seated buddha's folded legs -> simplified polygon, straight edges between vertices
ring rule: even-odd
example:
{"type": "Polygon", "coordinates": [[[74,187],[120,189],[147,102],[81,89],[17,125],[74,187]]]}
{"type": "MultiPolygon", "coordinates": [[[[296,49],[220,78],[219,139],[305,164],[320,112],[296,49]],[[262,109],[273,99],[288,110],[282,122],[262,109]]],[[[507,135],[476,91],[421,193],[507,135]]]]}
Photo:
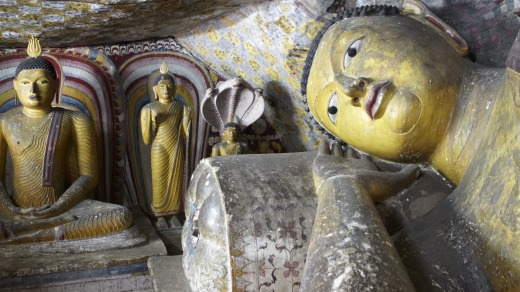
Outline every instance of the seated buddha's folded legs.
{"type": "Polygon", "coordinates": [[[61,230],[56,232],[57,240],[65,239],[66,240],[95,237],[119,232],[127,229],[132,224],[132,216],[130,212],[126,207],[118,206],[111,210],[103,212],[97,215],[92,215],[84,217],[78,218],[78,220],[64,224],[61,230]]]}
{"type": "Polygon", "coordinates": [[[0,218],[0,245],[37,242],[46,241],[69,240],[98,237],[123,231],[130,227],[132,223],[132,217],[131,213],[127,208],[122,206],[89,200],[85,200],[67,212],[59,216],[44,220],[32,221],[19,221],[11,219],[0,218]]]}

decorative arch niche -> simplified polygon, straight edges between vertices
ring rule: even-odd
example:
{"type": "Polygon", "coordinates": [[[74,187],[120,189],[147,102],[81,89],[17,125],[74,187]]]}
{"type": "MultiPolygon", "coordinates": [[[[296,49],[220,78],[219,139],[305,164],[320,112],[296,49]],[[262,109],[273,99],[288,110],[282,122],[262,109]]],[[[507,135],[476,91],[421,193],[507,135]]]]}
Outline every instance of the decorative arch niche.
{"type": "MultiPolygon", "coordinates": [[[[82,47],[70,49],[51,49],[44,52],[43,56],[53,63],[56,67],[61,86],[54,101],[54,106],[58,106],[81,111],[91,117],[94,123],[97,144],[99,169],[100,174],[98,187],[93,198],[98,200],[122,204],[124,199],[123,186],[125,139],[124,126],[124,100],[123,93],[119,87],[119,77],[117,69],[107,56],[92,48],[82,47]]],[[[0,114],[20,105],[16,102],[13,84],[16,68],[21,61],[27,57],[25,49],[19,49],[7,54],[0,56],[0,114]]]]}
{"type": "Polygon", "coordinates": [[[220,79],[202,64],[186,52],[170,49],[175,46],[173,39],[169,39],[171,43],[164,42],[133,44],[125,46],[111,47],[111,51],[118,52],[121,63],[119,70],[122,86],[126,99],[127,133],[126,156],[127,166],[125,176],[125,190],[132,205],[140,205],[144,210],[148,210],[151,196],[150,165],[150,146],[143,143],[141,134],[139,114],[143,106],[154,101],[152,87],[158,82],[160,65],[164,62],[168,67],[176,82],[176,94],[175,98],[180,100],[192,108],[192,119],[190,138],[188,147],[189,151],[188,168],[184,178],[186,187],[194,168],[201,159],[205,157],[209,127],[200,114],[200,104],[207,89],[213,86],[220,79]],[[169,51],[164,47],[169,46],[169,51]],[[126,52],[123,56],[120,52],[126,52]]]}

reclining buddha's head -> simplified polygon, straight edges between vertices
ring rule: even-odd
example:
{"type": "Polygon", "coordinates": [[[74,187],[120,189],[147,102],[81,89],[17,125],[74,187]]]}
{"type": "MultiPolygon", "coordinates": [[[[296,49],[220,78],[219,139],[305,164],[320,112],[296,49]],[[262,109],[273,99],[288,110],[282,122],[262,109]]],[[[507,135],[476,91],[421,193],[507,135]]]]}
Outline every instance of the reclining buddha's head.
{"type": "Polygon", "coordinates": [[[302,83],[306,88],[307,100],[311,113],[321,126],[338,138],[358,149],[382,158],[399,161],[421,161],[427,159],[446,133],[463,74],[463,59],[453,45],[435,29],[414,18],[397,14],[393,16],[370,16],[347,18],[335,23],[325,32],[318,45],[314,54],[307,58],[307,62],[312,64],[302,83]]]}

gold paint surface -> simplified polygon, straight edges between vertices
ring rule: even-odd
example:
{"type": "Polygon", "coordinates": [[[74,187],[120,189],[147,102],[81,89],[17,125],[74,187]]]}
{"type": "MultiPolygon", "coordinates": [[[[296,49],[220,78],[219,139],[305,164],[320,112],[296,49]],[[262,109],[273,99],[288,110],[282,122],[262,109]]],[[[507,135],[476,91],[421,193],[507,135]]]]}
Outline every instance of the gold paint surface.
{"type": "Polygon", "coordinates": [[[17,0],[16,2],[18,6],[31,6],[36,7],[41,6],[41,1],[37,0],[17,0]]]}
{"type": "Polygon", "coordinates": [[[423,161],[428,159],[446,133],[463,71],[463,61],[451,47],[436,34],[428,29],[416,29],[423,25],[405,17],[362,17],[341,21],[330,28],[323,38],[316,53],[309,77],[307,95],[309,107],[316,120],[331,133],[354,147],[381,158],[406,162],[423,161]],[[330,100],[335,93],[337,97],[337,114],[333,119],[329,114],[330,100]],[[378,94],[384,92],[373,118],[366,108],[378,102],[378,94]],[[359,39],[360,45],[355,56],[349,57],[347,51],[359,39]],[[381,85],[387,82],[386,91],[381,85]]]}
{"type": "Polygon", "coordinates": [[[189,125],[191,118],[191,111],[189,107],[173,99],[176,92],[176,85],[170,80],[166,79],[160,81],[152,88],[157,100],[144,106],[140,113],[140,124],[143,141],[147,145],[151,144],[151,167],[152,195],[151,210],[158,217],[178,214],[182,209],[182,197],[184,190],[184,178],[186,151],[184,146],[189,133],[189,125]]]}
{"type": "Polygon", "coordinates": [[[257,48],[250,42],[246,42],[245,45],[246,48],[248,52],[251,56],[255,56],[259,54],[259,52],[257,48]]]}
{"type": "Polygon", "coordinates": [[[292,33],[295,29],[295,28],[291,21],[287,17],[283,16],[282,16],[277,20],[276,19],[275,24],[287,34],[288,34],[292,33]]]}
{"type": "MultiPolygon", "coordinates": [[[[20,72],[12,82],[22,107],[13,108],[0,117],[0,210],[2,223],[12,225],[12,233],[0,232],[0,244],[15,244],[33,242],[96,237],[125,230],[131,225],[132,219],[129,210],[124,207],[110,204],[98,203],[103,211],[78,209],[75,207],[96,189],[98,178],[97,151],[94,128],[91,120],[81,112],[51,107],[59,82],[53,79],[48,71],[43,69],[25,69],[20,72]],[[6,172],[6,154],[8,150],[13,160],[13,194],[9,195],[5,186],[6,172]],[[65,213],[69,215],[60,216],[65,213]]],[[[33,38],[28,50],[33,55],[39,55],[39,46],[33,38]]]]}

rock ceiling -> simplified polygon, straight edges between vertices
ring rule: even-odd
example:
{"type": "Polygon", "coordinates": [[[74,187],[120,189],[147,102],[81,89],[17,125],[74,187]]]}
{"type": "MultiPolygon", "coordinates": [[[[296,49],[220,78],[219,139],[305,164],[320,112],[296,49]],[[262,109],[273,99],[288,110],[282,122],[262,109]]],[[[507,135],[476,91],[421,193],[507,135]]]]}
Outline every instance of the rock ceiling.
{"type": "Polygon", "coordinates": [[[0,0],[0,26],[1,30],[0,47],[25,47],[27,35],[35,35],[40,37],[43,46],[52,47],[69,47],[98,45],[110,43],[118,43],[169,36],[179,32],[189,30],[211,19],[218,18],[244,6],[252,6],[265,1],[257,0],[147,0],[87,0],[77,1],[21,0],[0,0]]]}

